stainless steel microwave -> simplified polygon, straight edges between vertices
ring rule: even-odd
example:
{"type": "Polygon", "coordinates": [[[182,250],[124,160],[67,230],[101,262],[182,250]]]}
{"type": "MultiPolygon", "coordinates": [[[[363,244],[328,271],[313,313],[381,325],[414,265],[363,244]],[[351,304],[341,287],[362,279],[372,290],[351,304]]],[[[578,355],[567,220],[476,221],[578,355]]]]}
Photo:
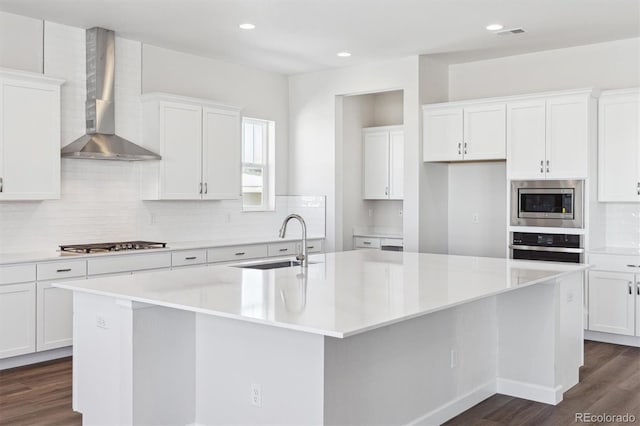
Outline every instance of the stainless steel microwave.
{"type": "Polygon", "coordinates": [[[511,181],[511,225],[518,226],[558,227],[571,228],[583,228],[583,204],[584,182],[580,180],[537,180],[533,181],[511,181]]]}

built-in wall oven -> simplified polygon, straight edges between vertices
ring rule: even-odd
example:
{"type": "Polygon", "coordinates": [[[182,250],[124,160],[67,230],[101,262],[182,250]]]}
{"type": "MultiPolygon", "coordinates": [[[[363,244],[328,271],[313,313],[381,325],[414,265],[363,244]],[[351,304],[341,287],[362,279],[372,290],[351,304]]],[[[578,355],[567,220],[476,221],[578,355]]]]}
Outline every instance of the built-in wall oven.
{"type": "Polygon", "coordinates": [[[580,180],[538,180],[534,181],[511,181],[511,226],[520,226],[559,227],[570,228],[583,228],[583,204],[584,182],[580,180]]]}
{"type": "Polygon", "coordinates": [[[542,261],[552,261],[574,263],[584,263],[584,252],[583,235],[565,234],[529,233],[521,232],[512,232],[511,258],[542,261]]]}

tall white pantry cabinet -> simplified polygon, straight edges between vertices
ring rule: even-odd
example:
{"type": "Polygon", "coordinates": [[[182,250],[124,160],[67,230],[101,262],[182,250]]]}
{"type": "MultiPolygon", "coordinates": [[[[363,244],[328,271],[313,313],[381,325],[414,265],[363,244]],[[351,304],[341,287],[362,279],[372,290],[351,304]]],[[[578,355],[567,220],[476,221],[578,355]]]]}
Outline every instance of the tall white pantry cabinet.
{"type": "Polygon", "coordinates": [[[142,165],[142,195],[144,200],[208,200],[239,199],[241,192],[241,141],[240,108],[223,105],[206,100],[159,93],[143,94],[143,146],[162,155],[162,160],[142,165]]]}
{"type": "Polygon", "coordinates": [[[362,129],[363,159],[363,199],[382,199],[399,200],[403,199],[404,157],[404,131],[402,126],[381,126],[362,129]]]}
{"type": "Polygon", "coordinates": [[[60,152],[61,144],[60,121],[60,90],[63,80],[38,74],[0,69],[0,201],[11,200],[43,200],[60,198],[60,152]]]}

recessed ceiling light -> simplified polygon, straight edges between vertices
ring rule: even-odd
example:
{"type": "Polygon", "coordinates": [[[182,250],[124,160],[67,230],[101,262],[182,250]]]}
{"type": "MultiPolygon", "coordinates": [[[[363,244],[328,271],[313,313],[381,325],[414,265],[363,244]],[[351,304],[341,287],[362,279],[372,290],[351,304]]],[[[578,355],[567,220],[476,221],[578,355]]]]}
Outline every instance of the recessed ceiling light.
{"type": "Polygon", "coordinates": [[[254,29],[257,27],[253,24],[249,23],[243,23],[239,25],[239,29],[240,28],[244,30],[249,30],[254,29]]]}
{"type": "Polygon", "coordinates": [[[350,57],[352,53],[344,51],[342,52],[337,53],[338,58],[339,57],[343,57],[344,58],[346,57],[350,57]]]}
{"type": "Polygon", "coordinates": [[[499,24],[491,24],[487,26],[486,25],[486,29],[490,31],[498,31],[502,29],[503,29],[503,25],[499,24]]]}

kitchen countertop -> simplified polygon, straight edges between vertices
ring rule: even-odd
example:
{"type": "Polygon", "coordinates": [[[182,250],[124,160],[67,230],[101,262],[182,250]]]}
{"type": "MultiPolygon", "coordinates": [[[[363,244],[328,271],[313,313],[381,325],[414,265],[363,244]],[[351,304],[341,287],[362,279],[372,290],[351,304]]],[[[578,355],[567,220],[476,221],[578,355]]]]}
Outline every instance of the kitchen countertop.
{"type": "Polygon", "coordinates": [[[587,265],[567,264],[447,255],[357,250],[346,252],[313,255],[306,274],[298,267],[267,270],[244,269],[225,265],[123,276],[98,278],[54,284],[66,289],[173,308],[340,338],[346,337],[391,324],[556,278],[571,273],[587,269],[587,265]]]}
{"type": "MultiPolygon", "coordinates": [[[[282,239],[275,236],[272,237],[267,236],[263,237],[251,237],[229,238],[210,240],[179,242],[168,242],[166,248],[159,248],[143,250],[132,250],[85,254],[79,253],[60,252],[59,250],[46,250],[30,252],[14,253],[0,253],[0,265],[7,264],[26,263],[91,258],[106,256],[153,253],[182,250],[232,246],[284,242],[291,242],[300,241],[300,237],[289,237],[282,239]]],[[[313,240],[324,239],[324,236],[316,236],[312,235],[307,237],[308,240],[313,240]]]]}
{"type": "Polygon", "coordinates": [[[599,247],[601,248],[592,249],[587,252],[594,254],[622,255],[629,256],[640,256],[640,248],[613,247],[599,247]]]}

